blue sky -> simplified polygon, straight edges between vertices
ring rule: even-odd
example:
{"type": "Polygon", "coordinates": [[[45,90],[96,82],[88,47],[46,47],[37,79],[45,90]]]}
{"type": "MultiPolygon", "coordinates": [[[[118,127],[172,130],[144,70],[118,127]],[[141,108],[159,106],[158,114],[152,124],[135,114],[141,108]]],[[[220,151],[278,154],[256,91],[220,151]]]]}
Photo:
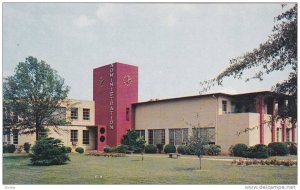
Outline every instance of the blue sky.
{"type": "MultiPolygon", "coordinates": [[[[66,3],[3,3],[3,76],[12,75],[17,64],[29,56],[34,56],[40,60],[44,60],[62,76],[71,88],[69,98],[92,100],[92,72],[94,68],[115,62],[120,62],[139,66],[139,101],[146,101],[153,98],[168,98],[195,95],[201,90],[199,82],[212,78],[225,69],[229,64],[230,59],[240,56],[258,46],[262,42],[266,41],[271,33],[274,22],[274,17],[283,11],[279,3],[241,4],[226,3],[220,4],[194,3],[190,4],[176,3],[66,3]]],[[[225,80],[224,87],[217,87],[209,92],[216,92],[238,93],[254,91],[268,90],[277,82],[286,79],[288,75],[288,71],[269,74],[263,82],[254,81],[246,83],[242,80],[225,80]]],[[[245,74],[250,74],[254,71],[250,71],[245,74]]]]}

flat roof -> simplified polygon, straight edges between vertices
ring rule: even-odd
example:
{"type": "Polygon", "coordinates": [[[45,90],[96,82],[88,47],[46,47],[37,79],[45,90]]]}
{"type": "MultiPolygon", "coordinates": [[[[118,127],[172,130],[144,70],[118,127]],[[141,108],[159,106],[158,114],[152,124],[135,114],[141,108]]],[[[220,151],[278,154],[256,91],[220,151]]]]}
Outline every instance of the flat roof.
{"type": "Polygon", "coordinates": [[[140,102],[133,103],[132,105],[148,104],[153,103],[160,102],[173,101],[178,100],[191,99],[203,97],[210,96],[214,96],[212,95],[219,96],[221,95],[226,96],[233,96],[231,97],[240,96],[252,95],[261,94],[266,94],[266,93],[270,94],[274,94],[274,92],[270,91],[259,91],[255,92],[241,93],[236,94],[232,94],[217,92],[219,93],[213,93],[197,95],[189,96],[179,97],[163,99],[153,99],[148,101],[140,102]]]}

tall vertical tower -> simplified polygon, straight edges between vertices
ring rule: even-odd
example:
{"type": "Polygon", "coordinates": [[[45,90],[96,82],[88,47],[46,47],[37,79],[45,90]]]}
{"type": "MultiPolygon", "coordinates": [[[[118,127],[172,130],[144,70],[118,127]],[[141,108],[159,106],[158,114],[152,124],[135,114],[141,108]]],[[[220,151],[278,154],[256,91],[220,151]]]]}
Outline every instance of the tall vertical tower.
{"type": "Polygon", "coordinates": [[[95,102],[95,123],[98,127],[98,136],[97,140],[98,144],[98,151],[103,151],[105,145],[111,146],[115,146],[121,143],[122,138],[124,134],[126,134],[127,130],[131,128],[131,104],[138,101],[138,67],[121,63],[116,62],[109,65],[104,66],[97,68],[93,69],[93,99],[95,102]]]}

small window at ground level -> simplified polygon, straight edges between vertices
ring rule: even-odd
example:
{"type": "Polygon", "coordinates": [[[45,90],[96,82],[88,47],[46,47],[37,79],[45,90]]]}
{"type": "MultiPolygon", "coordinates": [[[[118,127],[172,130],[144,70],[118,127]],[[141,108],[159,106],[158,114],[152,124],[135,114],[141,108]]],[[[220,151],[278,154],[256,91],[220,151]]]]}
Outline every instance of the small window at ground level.
{"type": "Polygon", "coordinates": [[[153,130],[148,130],[148,144],[165,144],[165,130],[163,129],[157,129],[153,130]]]}
{"type": "Polygon", "coordinates": [[[89,144],[89,130],[83,130],[83,144],[89,144]]]}
{"type": "Polygon", "coordinates": [[[70,133],[71,137],[70,138],[71,142],[78,142],[78,130],[71,130],[71,135],[70,133]]]}
{"type": "Polygon", "coordinates": [[[138,134],[140,138],[146,139],[145,138],[145,130],[135,130],[138,134]]]}
{"type": "Polygon", "coordinates": [[[18,144],[18,140],[19,132],[17,129],[13,129],[13,144],[18,144]]]}

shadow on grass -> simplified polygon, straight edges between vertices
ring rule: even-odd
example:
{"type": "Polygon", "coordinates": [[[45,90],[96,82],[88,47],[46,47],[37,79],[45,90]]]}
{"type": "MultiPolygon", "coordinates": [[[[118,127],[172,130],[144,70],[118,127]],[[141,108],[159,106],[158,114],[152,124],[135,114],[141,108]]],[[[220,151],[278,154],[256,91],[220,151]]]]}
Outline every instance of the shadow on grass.
{"type": "Polygon", "coordinates": [[[146,161],[148,161],[144,159],[144,160],[139,159],[135,159],[130,161],[143,161],[141,162],[146,161]]]}
{"type": "Polygon", "coordinates": [[[16,155],[18,156],[14,155],[6,155],[2,157],[5,159],[19,159],[30,158],[29,155],[16,155]]]}
{"type": "Polygon", "coordinates": [[[202,171],[208,171],[204,169],[199,170],[199,168],[195,167],[180,168],[176,167],[175,166],[174,170],[179,171],[199,171],[197,172],[202,171]]]}

